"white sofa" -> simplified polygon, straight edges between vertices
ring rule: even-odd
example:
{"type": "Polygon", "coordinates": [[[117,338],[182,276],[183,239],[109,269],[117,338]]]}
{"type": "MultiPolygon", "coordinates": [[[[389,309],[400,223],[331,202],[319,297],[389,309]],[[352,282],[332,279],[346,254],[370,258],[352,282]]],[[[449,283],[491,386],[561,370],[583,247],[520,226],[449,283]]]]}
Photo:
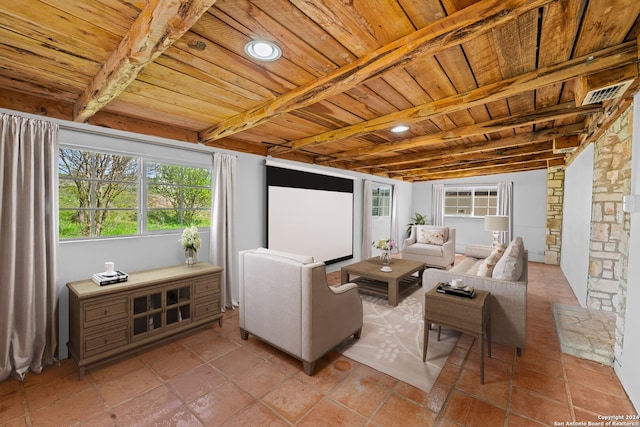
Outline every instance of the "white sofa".
{"type": "Polygon", "coordinates": [[[489,246],[469,245],[465,251],[465,258],[456,263],[451,270],[428,269],[423,273],[423,288],[426,293],[440,282],[448,283],[455,278],[460,279],[466,285],[478,289],[489,291],[491,294],[490,317],[492,341],[506,345],[515,346],[519,355],[525,346],[526,336],[527,291],[528,281],[528,253],[524,248],[521,237],[516,237],[508,246],[487,278],[487,264],[495,263],[487,261],[495,248],[489,246]]]}
{"type": "Polygon", "coordinates": [[[356,284],[349,283],[331,287],[327,285],[325,263],[314,262],[312,258],[263,248],[239,252],[239,317],[241,338],[247,340],[250,333],[264,341],[301,360],[306,374],[312,376],[317,360],[351,335],[359,339],[363,322],[362,302],[356,284]]]}
{"type": "Polygon", "coordinates": [[[424,262],[430,267],[446,268],[452,265],[455,260],[455,250],[456,230],[452,228],[441,226],[419,225],[414,225],[411,229],[411,234],[404,242],[402,250],[402,258],[424,262]]]}

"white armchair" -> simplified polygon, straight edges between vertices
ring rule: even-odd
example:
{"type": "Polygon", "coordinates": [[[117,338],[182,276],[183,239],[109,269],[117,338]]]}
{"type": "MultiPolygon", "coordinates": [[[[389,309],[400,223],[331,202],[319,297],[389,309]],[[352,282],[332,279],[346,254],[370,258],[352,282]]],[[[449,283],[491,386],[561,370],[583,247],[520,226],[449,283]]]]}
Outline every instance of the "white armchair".
{"type": "Polygon", "coordinates": [[[409,238],[405,239],[402,251],[402,258],[424,262],[431,267],[446,268],[454,264],[455,258],[455,248],[456,230],[452,228],[440,226],[422,225],[414,225],[411,229],[411,233],[409,238]]]}
{"type": "Polygon", "coordinates": [[[351,335],[359,339],[363,322],[362,302],[355,284],[349,283],[333,287],[327,285],[325,263],[314,262],[312,258],[261,248],[253,250],[240,251],[239,256],[239,284],[240,310],[239,317],[241,337],[246,340],[250,333],[264,341],[301,360],[306,374],[312,376],[316,361],[351,335]]]}

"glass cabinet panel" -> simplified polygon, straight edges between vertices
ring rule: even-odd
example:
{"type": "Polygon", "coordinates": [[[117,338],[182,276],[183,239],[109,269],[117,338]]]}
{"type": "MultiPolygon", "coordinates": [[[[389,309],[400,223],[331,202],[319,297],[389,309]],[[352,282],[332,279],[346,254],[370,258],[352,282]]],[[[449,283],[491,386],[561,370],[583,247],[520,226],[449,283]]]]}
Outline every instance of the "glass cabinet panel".
{"type": "Polygon", "coordinates": [[[166,292],[166,324],[169,325],[175,324],[182,321],[190,318],[190,286],[180,286],[182,287],[167,289],[166,292]]]}
{"type": "Polygon", "coordinates": [[[137,295],[133,297],[133,316],[132,333],[134,337],[150,332],[156,329],[161,331],[162,327],[162,291],[149,294],[137,295]]]}

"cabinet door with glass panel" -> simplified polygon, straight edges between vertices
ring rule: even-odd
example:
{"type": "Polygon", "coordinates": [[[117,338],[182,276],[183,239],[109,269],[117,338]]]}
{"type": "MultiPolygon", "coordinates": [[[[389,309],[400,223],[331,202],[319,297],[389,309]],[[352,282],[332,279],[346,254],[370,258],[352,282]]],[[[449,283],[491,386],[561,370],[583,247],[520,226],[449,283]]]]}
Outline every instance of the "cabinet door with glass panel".
{"type": "Polygon", "coordinates": [[[191,300],[191,281],[184,281],[172,284],[172,285],[134,294],[132,297],[133,302],[132,306],[133,310],[132,335],[133,340],[140,339],[170,329],[177,327],[191,321],[191,311],[192,307],[191,300]]]}
{"type": "Polygon", "coordinates": [[[179,326],[191,320],[191,311],[192,307],[191,300],[191,282],[178,282],[172,286],[164,288],[165,304],[165,324],[168,329],[179,326]]]}

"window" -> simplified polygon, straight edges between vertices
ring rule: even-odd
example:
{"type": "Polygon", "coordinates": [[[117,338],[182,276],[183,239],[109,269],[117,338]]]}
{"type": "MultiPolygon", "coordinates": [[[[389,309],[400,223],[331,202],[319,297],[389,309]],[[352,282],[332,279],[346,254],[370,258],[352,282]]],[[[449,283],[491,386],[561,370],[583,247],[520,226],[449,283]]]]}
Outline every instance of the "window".
{"type": "Polygon", "coordinates": [[[138,199],[139,187],[138,180],[139,160],[132,157],[70,149],[59,149],[59,238],[68,238],[125,235],[138,234],[138,199]]]}
{"type": "Polygon", "coordinates": [[[495,215],[497,212],[497,187],[458,187],[456,188],[449,188],[445,190],[445,215],[454,216],[462,216],[483,217],[487,215],[495,215]]]}
{"type": "Polygon", "coordinates": [[[59,154],[59,235],[60,239],[136,235],[163,230],[174,230],[193,225],[206,228],[210,225],[211,173],[209,169],[179,166],[147,161],[138,157],[73,149],[61,148],[59,154]]]}
{"type": "Polygon", "coordinates": [[[390,217],[391,193],[391,187],[375,187],[375,185],[372,189],[372,217],[390,217]]]}
{"type": "Polygon", "coordinates": [[[211,186],[211,171],[206,169],[186,167],[156,163],[147,163],[146,168],[147,185],[146,204],[147,208],[146,225],[148,230],[174,229],[194,225],[201,227],[206,227],[210,225],[211,186]]]}

